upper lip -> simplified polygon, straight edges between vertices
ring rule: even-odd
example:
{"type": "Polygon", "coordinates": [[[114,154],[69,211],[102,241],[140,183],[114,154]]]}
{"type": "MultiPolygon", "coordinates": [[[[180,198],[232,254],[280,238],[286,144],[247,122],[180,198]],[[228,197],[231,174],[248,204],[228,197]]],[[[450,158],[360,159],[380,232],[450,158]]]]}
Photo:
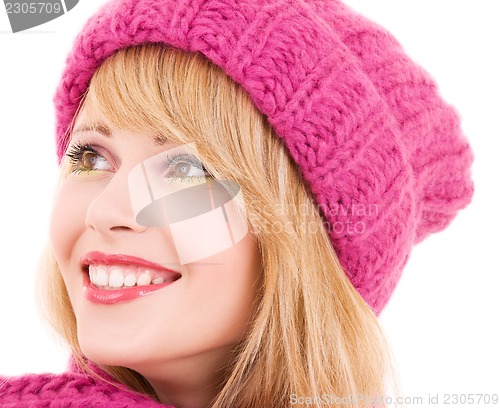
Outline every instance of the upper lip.
{"type": "Polygon", "coordinates": [[[134,265],[156,270],[174,273],[181,276],[179,272],[172,270],[161,265],[135,256],[120,254],[107,254],[97,251],[92,251],[82,255],[80,262],[85,268],[89,265],[99,264],[106,265],[134,265]]]}

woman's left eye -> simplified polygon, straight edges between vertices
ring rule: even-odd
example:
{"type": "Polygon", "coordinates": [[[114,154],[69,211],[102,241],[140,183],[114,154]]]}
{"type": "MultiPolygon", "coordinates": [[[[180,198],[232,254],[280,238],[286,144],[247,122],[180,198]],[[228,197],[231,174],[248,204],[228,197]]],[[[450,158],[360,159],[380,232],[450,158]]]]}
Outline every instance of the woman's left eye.
{"type": "Polygon", "coordinates": [[[110,170],[111,167],[105,158],[90,144],[80,145],[82,144],[76,144],[71,147],[66,155],[69,157],[71,164],[71,172],[79,174],[83,171],[89,173],[93,171],[103,171],[110,170]]]}
{"type": "Polygon", "coordinates": [[[208,172],[204,167],[199,159],[192,155],[188,154],[180,154],[182,155],[170,156],[168,158],[167,170],[164,176],[168,179],[183,179],[204,178],[208,176],[208,172]]]}

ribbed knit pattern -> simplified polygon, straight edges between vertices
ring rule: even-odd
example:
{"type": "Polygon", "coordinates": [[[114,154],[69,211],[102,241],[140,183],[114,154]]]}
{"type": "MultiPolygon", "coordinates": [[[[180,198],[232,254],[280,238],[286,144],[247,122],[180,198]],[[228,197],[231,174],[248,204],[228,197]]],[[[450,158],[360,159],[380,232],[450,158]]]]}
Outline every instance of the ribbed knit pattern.
{"type": "Polygon", "coordinates": [[[104,6],[86,25],[75,41],[56,94],[58,158],[62,157],[67,146],[70,122],[96,68],[117,49],[147,42],[158,42],[188,51],[202,53],[243,87],[285,143],[328,222],[331,242],[350,280],[375,312],[379,313],[386,304],[410,255],[411,248],[430,234],[444,229],[462,208],[472,200],[473,188],[470,171],[473,155],[460,127],[460,119],[456,110],[442,99],[435,83],[428,73],[406,56],[399,43],[387,31],[335,0],[114,0],[104,6]]]}
{"type": "Polygon", "coordinates": [[[0,377],[0,408],[7,408],[126,408],[142,407],[147,408],[175,408],[154,401],[146,396],[130,391],[125,390],[123,385],[119,386],[123,389],[77,372],[66,372],[62,374],[32,374],[8,378],[0,377]]]}

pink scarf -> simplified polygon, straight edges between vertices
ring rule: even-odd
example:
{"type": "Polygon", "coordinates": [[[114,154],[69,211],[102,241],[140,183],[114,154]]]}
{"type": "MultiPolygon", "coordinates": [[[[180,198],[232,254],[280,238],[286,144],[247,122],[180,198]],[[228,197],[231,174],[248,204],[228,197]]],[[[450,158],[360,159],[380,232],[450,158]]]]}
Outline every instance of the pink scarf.
{"type": "MultiPolygon", "coordinates": [[[[155,401],[147,396],[133,391],[115,381],[110,380],[111,384],[83,373],[79,370],[71,359],[68,370],[61,374],[48,373],[44,374],[29,374],[21,376],[8,378],[0,376],[0,407],[5,408],[18,407],[43,408],[90,408],[94,407],[111,408],[135,407],[156,408],[176,408],[172,406],[167,406],[155,401]]],[[[99,372],[105,379],[110,379],[105,373],[99,372]]]]}

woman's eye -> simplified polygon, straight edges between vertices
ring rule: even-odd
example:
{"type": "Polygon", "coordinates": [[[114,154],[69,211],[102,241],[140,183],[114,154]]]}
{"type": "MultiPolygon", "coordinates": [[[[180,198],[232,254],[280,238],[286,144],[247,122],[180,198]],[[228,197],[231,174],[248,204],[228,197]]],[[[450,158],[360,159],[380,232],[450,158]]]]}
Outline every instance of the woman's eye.
{"type": "Polygon", "coordinates": [[[177,180],[189,180],[205,178],[209,175],[200,160],[195,156],[188,154],[182,154],[168,157],[167,168],[165,175],[166,179],[177,180]]]}
{"type": "Polygon", "coordinates": [[[184,162],[180,162],[180,163],[175,164],[173,171],[173,177],[203,177],[207,174],[206,173],[202,168],[199,168],[189,163],[184,162]]]}
{"type": "Polygon", "coordinates": [[[83,171],[89,173],[93,171],[103,171],[110,170],[111,166],[103,156],[93,147],[87,144],[85,145],[78,144],[72,147],[67,154],[70,160],[72,167],[72,173],[79,173],[83,171]]]}

